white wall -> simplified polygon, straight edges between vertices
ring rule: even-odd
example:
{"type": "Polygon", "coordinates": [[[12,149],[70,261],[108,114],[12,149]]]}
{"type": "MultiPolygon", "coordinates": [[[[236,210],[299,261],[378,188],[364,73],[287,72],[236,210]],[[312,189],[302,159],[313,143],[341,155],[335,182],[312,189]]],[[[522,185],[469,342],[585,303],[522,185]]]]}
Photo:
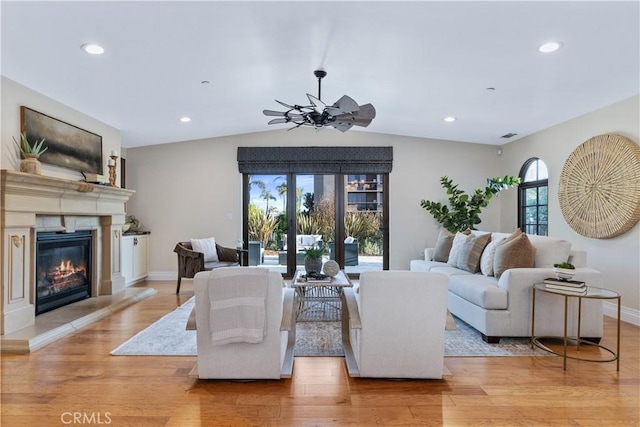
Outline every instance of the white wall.
{"type": "MultiPolygon", "coordinates": [[[[409,260],[423,257],[424,246],[435,244],[438,228],[432,217],[418,205],[423,198],[445,201],[446,195],[439,183],[440,177],[446,174],[466,190],[471,191],[484,186],[488,177],[498,176],[499,162],[494,146],[404,137],[355,131],[342,133],[329,129],[320,132],[302,128],[289,132],[284,129],[251,134],[127,149],[127,185],[137,191],[128,204],[128,211],[142,220],[143,228],[151,230],[150,271],[152,276],[173,278],[177,269],[176,255],[172,251],[177,242],[191,238],[213,236],[223,245],[234,246],[240,235],[242,209],[241,204],[241,174],[237,171],[237,146],[393,146],[394,153],[393,170],[390,176],[390,268],[395,269],[408,269],[409,260]]],[[[481,228],[496,229],[499,224],[499,205],[495,202],[495,207],[489,206],[481,228]]]]}
{"type": "MultiPolygon", "coordinates": [[[[564,219],[558,201],[558,188],[560,175],[565,162],[574,149],[589,138],[600,134],[613,133],[627,137],[637,143],[640,141],[640,113],[639,109],[640,97],[636,96],[602,109],[576,118],[506,145],[503,148],[503,173],[517,174],[523,163],[531,157],[538,157],[546,163],[549,173],[549,235],[571,241],[574,248],[588,251],[588,265],[601,271],[605,278],[605,286],[621,294],[622,304],[627,309],[626,318],[636,317],[634,323],[638,323],[637,318],[640,307],[640,228],[639,224],[623,235],[612,239],[595,239],[582,236],[571,229],[564,219]]],[[[513,229],[517,223],[517,211],[513,208],[517,203],[517,194],[514,192],[501,199],[501,224],[503,229],[513,229]]]]}
{"type": "MultiPolygon", "coordinates": [[[[104,175],[108,177],[107,161],[112,150],[120,150],[121,140],[121,134],[119,130],[82,113],[17,83],[3,76],[0,81],[1,97],[1,120],[0,139],[1,143],[0,156],[0,169],[19,170],[20,153],[12,138],[20,139],[20,107],[24,106],[91,132],[102,136],[103,152],[104,175]]],[[[42,163],[41,167],[43,175],[76,180],[82,180],[83,178],[80,172],[42,163]]],[[[117,174],[119,174],[119,165],[117,165],[117,174]]]]}

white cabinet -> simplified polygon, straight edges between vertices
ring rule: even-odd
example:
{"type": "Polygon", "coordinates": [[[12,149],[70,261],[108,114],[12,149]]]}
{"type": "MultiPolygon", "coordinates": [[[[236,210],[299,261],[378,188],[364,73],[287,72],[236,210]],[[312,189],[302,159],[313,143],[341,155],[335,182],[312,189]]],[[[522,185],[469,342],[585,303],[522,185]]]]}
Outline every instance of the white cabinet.
{"type": "Polygon", "coordinates": [[[144,280],[148,274],[147,266],[148,246],[148,235],[124,235],[122,238],[122,262],[121,260],[122,273],[125,279],[125,284],[128,286],[134,283],[144,280]]]}

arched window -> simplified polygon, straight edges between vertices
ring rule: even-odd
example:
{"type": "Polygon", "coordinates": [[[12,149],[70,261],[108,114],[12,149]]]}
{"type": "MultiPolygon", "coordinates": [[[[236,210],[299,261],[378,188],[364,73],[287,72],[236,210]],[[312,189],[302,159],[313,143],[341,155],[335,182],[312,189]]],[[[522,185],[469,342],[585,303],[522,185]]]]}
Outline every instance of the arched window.
{"type": "Polygon", "coordinates": [[[521,184],[519,185],[518,202],[519,209],[518,220],[519,228],[527,234],[543,235],[544,236],[548,235],[548,171],[544,162],[538,158],[531,158],[525,162],[520,171],[521,184]]]}

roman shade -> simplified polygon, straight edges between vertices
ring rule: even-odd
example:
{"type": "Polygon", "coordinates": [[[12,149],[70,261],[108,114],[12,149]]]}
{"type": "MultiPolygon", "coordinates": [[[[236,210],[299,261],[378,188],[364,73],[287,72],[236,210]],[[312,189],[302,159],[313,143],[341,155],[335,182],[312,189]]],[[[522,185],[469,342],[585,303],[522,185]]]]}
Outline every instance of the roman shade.
{"type": "Polygon", "coordinates": [[[392,169],[393,153],[393,147],[371,147],[331,146],[325,147],[313,146],[311,147],[238,147],[237,156],[239,172],[250,174],[315,173],[338,173],[349,174],[374,173],[379,174],[390,173],[392,169]]]}

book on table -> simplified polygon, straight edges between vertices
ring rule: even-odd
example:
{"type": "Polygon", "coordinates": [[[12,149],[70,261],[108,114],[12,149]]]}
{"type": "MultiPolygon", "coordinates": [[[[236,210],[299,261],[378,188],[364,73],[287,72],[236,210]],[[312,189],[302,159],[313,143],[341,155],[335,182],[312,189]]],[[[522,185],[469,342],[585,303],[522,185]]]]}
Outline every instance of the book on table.
{"type": "Polygon", "coordinates": [[[547,284],[556,285],[560,285],[566,287],[572,287],[581,288],[585,286],[585,282],[582,281],[568,280],[552,278],[547,278],[543,280],[543,283],[547,284]]]}
{"type": "Polygon", "coordinates": [[[545,284],[546,288],[548,289],[579,294],[583,294],[587,292],[587,288],[586,286],[578,287],[568,286],[549,284],[545,284]]]}

